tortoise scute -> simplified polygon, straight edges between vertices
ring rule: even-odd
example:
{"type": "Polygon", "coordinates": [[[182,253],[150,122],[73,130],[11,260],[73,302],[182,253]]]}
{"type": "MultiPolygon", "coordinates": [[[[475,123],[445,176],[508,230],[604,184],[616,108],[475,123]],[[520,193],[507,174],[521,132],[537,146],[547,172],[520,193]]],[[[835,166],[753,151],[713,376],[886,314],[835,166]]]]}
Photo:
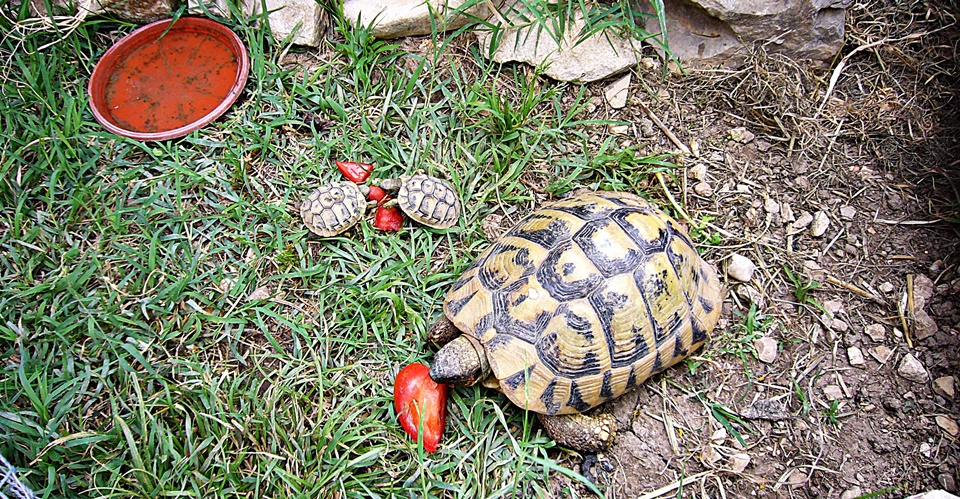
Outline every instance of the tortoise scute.
{"type": "Polygon", "coordinates": [[[561,200],[531,213],[491,246],[467,269],[448,294],[444,307],[446,315],[460,330],[477,338],[485,346],[490,366],[505,394],[520,407],[547,414],[562,414],[582,412],[622,393],[686,357],[704,342],[719,317],[721,287],[715,270],[701,259],[677,223],[639,197],[626,193],[588,193],[561,200]]]}

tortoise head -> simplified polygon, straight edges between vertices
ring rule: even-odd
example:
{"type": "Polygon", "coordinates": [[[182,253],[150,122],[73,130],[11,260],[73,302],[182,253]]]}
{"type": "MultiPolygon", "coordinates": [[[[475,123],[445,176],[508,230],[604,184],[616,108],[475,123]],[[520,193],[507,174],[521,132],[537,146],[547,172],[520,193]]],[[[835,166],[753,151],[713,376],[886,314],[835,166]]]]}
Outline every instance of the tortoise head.
{"type": "Polygon", "coordinates": [[[430,377],[435,383],[459,386],[471,386],[487,378],[490,374],[490,369],[483,346],[469,334],[462,334],[445,345],[436,353],[434,362],[430,369],[430,377]]]}

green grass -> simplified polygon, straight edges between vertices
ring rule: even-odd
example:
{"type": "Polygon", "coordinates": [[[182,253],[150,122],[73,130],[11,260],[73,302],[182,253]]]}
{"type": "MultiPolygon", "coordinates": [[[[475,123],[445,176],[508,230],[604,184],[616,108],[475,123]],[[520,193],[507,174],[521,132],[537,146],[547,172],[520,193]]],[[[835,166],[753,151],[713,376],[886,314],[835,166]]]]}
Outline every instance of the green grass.
{"type": "Polygon", "coordinates": [[[610,140],[592,144],[584,88],[525,78],[516,68],[491,65],[473,51],[462,58],[408,55],[360,30],[346,31],[330,47],[332,53],[307,73],[279,64],[285,48],[238,16],[223,20],[241,36],[251,53],[252,71],[244,93],[226,117],[180,140],[146,144],[113,136],[95,122],[87,105],[86,84],[95,63],[117,36],[133,26],[90,20],[50,48],[36,50],[56,37],[3,38],[0,169],[0,452],[20,468],[22,478],[43,497],[531,497],[548,495],[554,478],[578,476],[557,464],[562,456],[531,418],[493,392],[478,388],[453,391],[446,434],[439,452],[425,455],[400,429],[392,409],[392,378],[404,364],[432,359],[424,331],[439,314],[445,290],[486,244],[479,222],[497,206],[522,214],[533,203],[528,182],[537,177],[550,178],[544,192],[557,195],[583,186],[638,190],[641,176],[670,163],[619,148],[610,140]],[[452,181],[466,205],[460,225],[443,232],[409,224],[398,234],[383,234],[364,222],[341,238],[312,239],[300,222],[294,205],[318,184],[338,177],[332,161],[343,158],[375,163],[375,176],[386,177],[421,169],[452,181]],[[269,299],[248,299],[259,288],[269,292],[269,299]],[[308,112],[331,122],[320,130],[308,112]]]}

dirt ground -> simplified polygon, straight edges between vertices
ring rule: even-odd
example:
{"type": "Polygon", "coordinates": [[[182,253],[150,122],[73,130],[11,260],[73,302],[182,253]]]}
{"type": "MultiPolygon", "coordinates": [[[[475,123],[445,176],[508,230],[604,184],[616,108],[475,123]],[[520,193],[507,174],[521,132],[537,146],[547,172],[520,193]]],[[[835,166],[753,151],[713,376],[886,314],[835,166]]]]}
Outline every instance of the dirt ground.
{"type": "MultiPolygon", "coordinates": [[[[631,104],[618,111],[603,104],[603,81],[594,88],[599,116],[629,121],[647,130],[649,152],[678,151],[663,130],[667,129],[695,152],[680,163],[687,168],[681,183],[669,186],[676,197],[683,198],[694,221],[713,217],[707,230],[720,236],[704,257],[724,271],[735,252],[757,265],[749,283],[723,276],[730,292],[718,332],[699,355],[693,375],[682,364],[670,373],[611,403],[620,431],[617,442],[592,470],[608,497],[680,497],[706,497],[898,498],[936,488],[958,492],[958,404],[950,382],[960,374],[960,150],[958,43],[957,9],[952,3],[871,1],[850,6],[842,71],[821,112],[821,104],[840,60],[820,70],[758,52],[741,70],[697,72],[660,79],[660,68],[640,68],[631,85],[631,104]],[[801,282],[819,282],[801,306],[786,268],[801,282]],[[757,360],[752,347],[760,336],[776,357],[757,360]],[[711,414],[725,415],[742,442],[711,414]],[[650,133],[650,113],[664,122],[650,133]],[[753,301],[761,317],[746,317],[753,301]]],[[[566,465],[577,467],[580,458],[572,455],[566,465]]]]}

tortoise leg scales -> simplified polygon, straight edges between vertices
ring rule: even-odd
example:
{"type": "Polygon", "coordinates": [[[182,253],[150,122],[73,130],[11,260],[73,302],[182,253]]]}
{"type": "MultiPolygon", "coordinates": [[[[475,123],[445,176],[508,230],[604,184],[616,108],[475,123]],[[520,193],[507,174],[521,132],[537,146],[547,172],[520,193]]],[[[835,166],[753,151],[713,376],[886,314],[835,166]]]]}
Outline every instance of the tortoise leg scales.
{"type": "Polygon", "coordinates": [[[611,414],[603,413],[591,416],[579,414],[551,415],[538,414],[541,423],[549,434],[559,445],[585,453],[595,453],[608,449],[613,442],[616,432],[616,424],[615,419],[611,414]]]}

